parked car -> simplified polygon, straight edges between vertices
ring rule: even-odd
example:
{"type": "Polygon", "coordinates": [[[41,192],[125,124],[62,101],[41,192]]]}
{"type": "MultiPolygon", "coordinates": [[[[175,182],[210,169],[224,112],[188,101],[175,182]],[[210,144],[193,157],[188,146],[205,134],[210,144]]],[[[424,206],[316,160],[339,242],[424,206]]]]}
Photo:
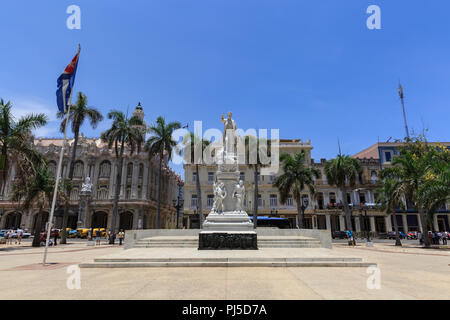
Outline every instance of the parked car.
{"type": "Polygon", "coordinates": [[[2,236],[0,236],[0,244],[6,244],[6,238],[2,236]]]}
{"type": "MultiPolygon", "coordinates": [[[[388,233],[388,239],[394,239],[396,238],[396,234],[395,231],[392,231],[388,233]]],[[[405,239],[406,237],[406,236],[403,232],[399,231],[399,235],[400,239],[405,239]]]]}
{"type": "Polygon", "coordinates": [[[94,228],[93,231],[93,236],[95,237],[97,233],[97,230],[100,230],[102,234],[102,237],[107,237],[107,233],[105,228],[94,228]]]}
{"type": "Polygon", "coordinates": [[[407,239],[415,240],[418,239],[418,233],[416,232],[408,232],[407,235],[407,239]]]}
{"type": "MultiPolygon", "coordinates": [[[[77,231],[70,228],[66,228],[66,234],[67,238],[75,238],[77,235],[77,231]]],[[[62,235],[62,229],[59,230],[59,235],[58,235],[61,239],[62,235]]]]}
{"type": "Polygon", "coordinates": [[[333,231],[332,234],[332,238],[335,239],[347,239],[347,233],[344,231],[333,231]]]}
{"type": "Polygon", "coordinates": [[[88,234],[90,230],[89,228],[80,228],[76,230],[77,232],[77,237],[80,238],[87,238],[88,234]]]}

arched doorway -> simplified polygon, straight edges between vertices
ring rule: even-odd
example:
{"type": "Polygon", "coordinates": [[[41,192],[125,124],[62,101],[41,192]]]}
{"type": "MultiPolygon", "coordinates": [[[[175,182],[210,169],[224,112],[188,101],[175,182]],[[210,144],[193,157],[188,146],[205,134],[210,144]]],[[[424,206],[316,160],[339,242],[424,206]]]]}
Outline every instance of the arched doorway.
{"type": "Polygon", "coordinates": [[[21,224],[22,214],[18,212],[14,212],[7,214],[7,216],[5,218],[4,229],[11,229],[11,228],[15,229],[19,228],[21,224]]]}
{"type": "Polygon", "coordinates": [[[94,228],[107,228],[108,213],[101,211],[98,212],[95,212],[92,216],[91,227],[94,228]]]}
{"type": "Polygon", "coordinates": [[[126,212],[122,212],[120,215],[119,231],[120,230],[131,230],[133,227],[133,213],[128,211],[126,212]]]}

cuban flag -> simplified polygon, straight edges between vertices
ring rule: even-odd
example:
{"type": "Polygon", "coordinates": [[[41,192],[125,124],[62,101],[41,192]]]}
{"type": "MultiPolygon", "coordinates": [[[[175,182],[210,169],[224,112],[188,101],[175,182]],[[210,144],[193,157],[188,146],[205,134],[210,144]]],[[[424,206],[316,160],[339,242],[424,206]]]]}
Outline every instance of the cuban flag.
{"type": "Polygon", "coordinates": [[[58,79],[57,82],[57,88],[58,88],[56,92],[58,109],[63,113],[67,113],[67,107],[70,101],[71,96],[76,74],[80,52],[80,45],[78,51],[72,60],[70,64],[66,67],[64,71],[58,79]]]}

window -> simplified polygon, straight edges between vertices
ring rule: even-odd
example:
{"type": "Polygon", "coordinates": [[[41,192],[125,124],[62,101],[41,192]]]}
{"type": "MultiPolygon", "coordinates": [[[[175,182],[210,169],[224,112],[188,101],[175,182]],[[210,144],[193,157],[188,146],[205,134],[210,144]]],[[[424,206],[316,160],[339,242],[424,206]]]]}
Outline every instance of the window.
{"type": "Polygon", "coordinates": [[[259,172],[258,171],[257,178],[258,184],[261,180],[261,176],[259,172]]]}
{"type": "Polygon", "coordinates": [[[330,204],[334,204],[332,205],[336,204],[336,196],[334,192],[330,192],[332,193],[329,193],[329,198],[330,204]]]}
{"type": "Polygon", "coordinates": [[[193,182],[197,182],[197,174],[198,173],[194,172],[192,174],[192,180],[193,182]]]}
{"type": "Polygon", "coordinates": [[[306,209],[308,206],[309,208],[310,203],[311,204],[309,200],[309,196],[304,194],[304,195],[301,196],[301,202],[302,202],[301,204],[302,206],[306,204],[307,203],[306,209]]]}
{"type": "Polygon", "coordinates": [[[108,198],[108,186],[99,186],[97,190],[97,199],[100,200],[107,200],[108,198]]]}
{"type": "Polygon", "coordinates": [[[241,181],[245,181],[245,172],[240,172],[240,179],[241,181]]]}
{"type": "Polygon", "coordinates": [[[133,174],[133,163],[129,163],[127,166],[127,178],[130,179],[132,178],[133,174]]]}
{"type": "Polygon", "coordinates": [[[214,181],[214,172],[208,172],[208,183],[213,183],[214,181]]]}
{"type": "Polygon", "coordinates": [[[197,208],[197,195],[192,195],[191,198],[191,208],[193,208],[193,209],[197,208]]]}
{"type": "Polygon", "coordinates": [[[371,173],[371,179],[372,183],[376,183],[378,180],[378,175],[376,171],[374,169],[371,173]]]}
{"type": "Polygon", "coordinates": [[[260,209],[263,205],[262,201],[262,197],[261,194],[258,194],[258,207],[260,207],[260,209]]]}
{"type": "Polygon", "coordinates": [[[286,200],[286,206],[288,207],[292,207],[294,206],[293,199],[293,198],[290,194],[286,200]]]}
{"type": "Polygon", "coordinates": [[[141,163],[139,166],[139,179],[142,179],[144,175],[144,165],[141,163]]]}
{"type": "Polygon", "coordinates": [[[359,196],[359,200],[361,201],[358,201],[362,204],[365,204],[366,202],[366,198],[364,193],[360,193],[359,196]]]}
{"type": "Polygon", "coordinates": [[[51,173],[52,177],[55,177],[56,175],[56,163],[54,162],[50,162],[48,166],[49,172],[51,173]]]}
{"type": "Polygon", "coordinates": [[[277,208],[278,204],[278,202],[277,195],[275,194],[271,194],[270,197],[270,207],[273,208],[277,208]]]}
{"type": "Polygon", "coordinates": [[[102,178],[109,178],[111,174],[111,165],[109,161],[103,161],[100,166],[100,170],[99,177],[102,178]]]}
{"type": "Polygon", "coordinates": [[[351,196],[351,194],[349,193],[346,194],[347,198],[347,203],[350,204],[352,203],[351,196]]]}
{"type": "Polygon", "coordinates": [[[138,199],[141,199],[142,197],[142,187],[140,184],[138,187],[138,199]]]}
{"type": "Polygon", "coordinates": [[[79,197],[79,191],[78,187],[71,189],[70,198],[70,200],[73,201],[77,201],[79,197]]]}
{"type": "Polygon", "coordinates": [[[84,163],[81,161],[79,161],[75,163],[74,170],[74,174],[73,174],[75,178],[82,178],[83,176],[84,167],[84,163]]]}
{"type": "Polygon", "coordinates": [[[214,199],[214,195],[208,195],[207,198],[207,208],[211,209],[213,207],[214,199]]]}
{"type": "Polygon", "coordinates": [[[131,199],[131,187],[129,184],[126,189],[125,199],[131,199]]]}
{"type": "Polygon", "coordinates": [[[274,175],[270,175],[270,183],[273,183],[275,179],[275,176],[274,175]]]}
{"type": "Polygon", "coordinates": [[[392,158],[392,154],[391,151],[385,151],[385,162],[391,162],[392,158]]]}

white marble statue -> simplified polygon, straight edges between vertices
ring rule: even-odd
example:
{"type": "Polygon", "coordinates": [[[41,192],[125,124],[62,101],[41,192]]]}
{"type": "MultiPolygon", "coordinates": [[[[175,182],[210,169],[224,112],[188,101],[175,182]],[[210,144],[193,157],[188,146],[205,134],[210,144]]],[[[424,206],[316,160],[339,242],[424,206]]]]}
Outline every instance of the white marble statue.
{"type": "Polygon", "coordinates": [[[93,186],[91,182],[90,177],[86,177],[85,181],[84,182],[83,184],[82,182],[81,192],[85,193],[89,193],[92,192],[92,186],[93,186]]]}
{"type": "Polygon", "coordinates": [[[224,210],[223,200],[226,198],[227,194],[224,183],[222,182],[215,182],[213,187],[214,191],[214,200],[212,212],[223,212],[224,210]]]}
{"type": "Polygon", "coordinates": [[[244,183],[241,179],[237,185],[236,185],[234,190],[233,193],[233,198],[235,198],[237,199],[236,204],[236,211],[243,211],[243,203],[245,196],[245,188],[244,183]]]}
{"type": "Polygon", "coordinates": [[[226,120],[222,114],[221,120],[223,124],[224,122],[223,143],[225,156],[227,154],[236,154],[237,150],[237,127],[235,122],[232,118],[232,113],[228,112],[226,120]]]}

